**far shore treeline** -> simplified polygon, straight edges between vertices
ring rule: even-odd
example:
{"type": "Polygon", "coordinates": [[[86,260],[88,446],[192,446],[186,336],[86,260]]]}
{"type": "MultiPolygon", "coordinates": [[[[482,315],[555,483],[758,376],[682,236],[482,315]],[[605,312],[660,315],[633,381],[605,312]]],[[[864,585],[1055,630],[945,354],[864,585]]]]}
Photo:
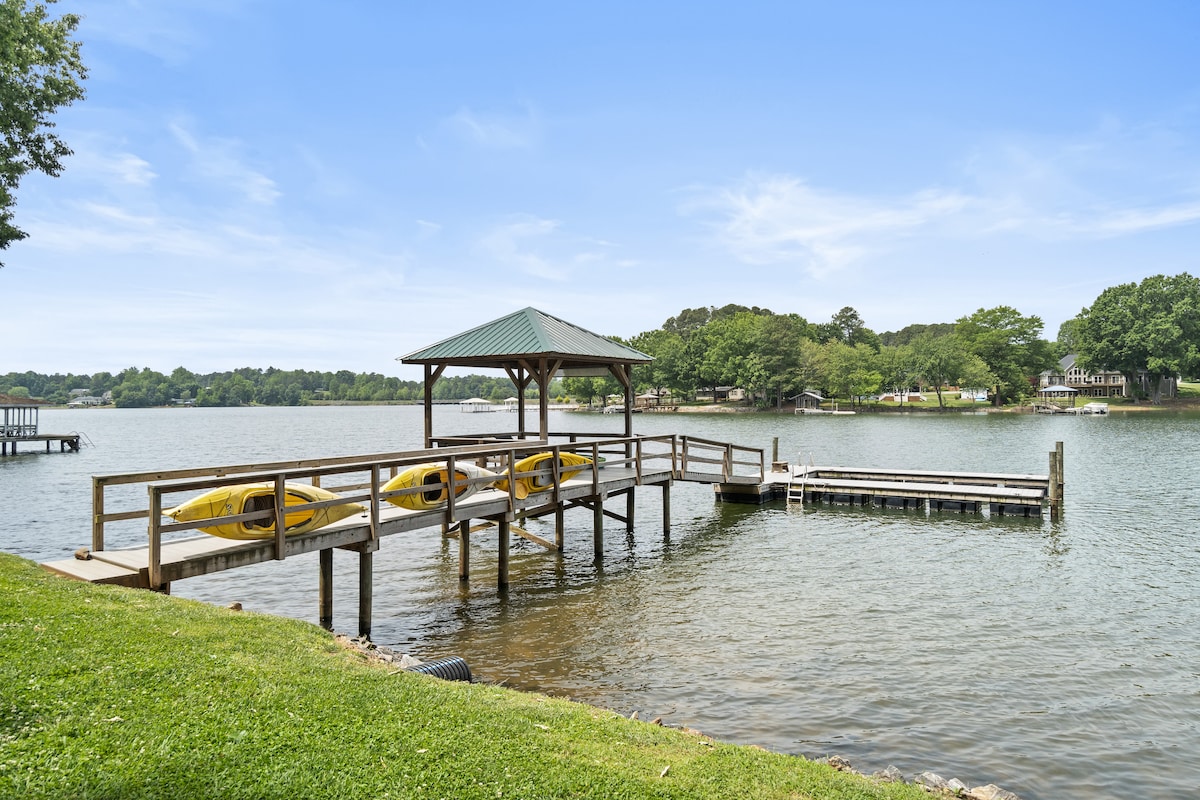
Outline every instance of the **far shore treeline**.
{"type": "MultiPolygon", "coordinates": [[[[1157,275],[1104,290],[1091,305],[1060,327],[1056,340],[1042,339],[1043,321],[1008,306],[982,308],[951,323],[913,324],[894,332],[874,333],[854,308],[846,306],[824,323],[811,323],[799,315],[737,305],[685,309],[658,328],[621,341],[655,359],[634,369],[635,391],[670,395],[675,403],[715,392],[718,386],[740,387],[760,406],[777,406],[804,390],[854,403],[873,394],[914,390],[936,391],[941,406],[943,389],[950,386],[986,390],[997,405],[1023,401],[1035,392],[1039,374],[1070,353],[1085,371],[1121,371],[1138,396],[1157,402],[1171,378],[1195,379],[1200,373],[1200,280],[1184,272],[1176,276],[1157,275]]],[[[298,405],[320,402],[421,402],[423,384],[378,374],[247,368],[199,375],[179,366],[170,375],[132,367],[116,374],[44,375],[32,372],[0,374],[0,394],[63,404],[81,395],[110,398],[118,408],[191,404],[203,406],[298,405]]],[[[442,377],[432,388],[435,403],[478,397],[498,402],[514,395],[515,385],[506,377],[471,375],[442,377]]],[[[622,392],[614,378],[568,378],[551,383],[551,399],[593,403],[622,392]]],[[[536,386],[526,394],[536,398],[536,386]]]]}

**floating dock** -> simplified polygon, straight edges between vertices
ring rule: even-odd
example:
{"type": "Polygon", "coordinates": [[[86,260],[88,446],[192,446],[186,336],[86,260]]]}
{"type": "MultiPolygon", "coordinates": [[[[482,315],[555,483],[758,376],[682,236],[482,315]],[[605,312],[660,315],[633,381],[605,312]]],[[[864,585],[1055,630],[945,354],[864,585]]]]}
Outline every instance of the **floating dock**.
{"type": "Polygon", "coordinates": [[[1050,494],[1050,477],[1046,476],[987,473],[945,473],[911,470],[887,470],[841,467],[803,467],[794,472],[787,486],[787,499],[791,502],[811,503],[820,502],[845,505],[867,505],[894,508],[977,513],[986,507],[991,514],[1040,517],[1050,494]]]}
{"type": "Polygon", "coordinates": [[[760,483],[743,479],[716,483],[713,490],[719,500],[731,502],[760,503],[783,499],[798,503],[818,503],[922,510],[932,512],[978,513],[986,509],[990,515],[1040,517],[1048,506],[1052,520],[1061,515],[1063,490],[1063,445],[1060,441],[1049,455],[1049,473],[1043,475],[889,469],[809,465],[791,468],[784,462],[773,461],[771,470],[760,483]]]}

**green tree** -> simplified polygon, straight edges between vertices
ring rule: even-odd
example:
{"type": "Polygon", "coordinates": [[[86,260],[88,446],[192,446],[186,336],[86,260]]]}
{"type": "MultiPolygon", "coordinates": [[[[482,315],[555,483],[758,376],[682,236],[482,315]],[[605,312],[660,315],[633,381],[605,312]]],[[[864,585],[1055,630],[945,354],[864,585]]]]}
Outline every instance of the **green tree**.
{"type": "Polygon", "coordinates": [[[907,392],[920,377],[920,373],[913,348],[907,345],[900,346],[881,346],[873,361],[876,369],[881,377],[881,388],[894,390],[900,396],[902,405],[907,392]]]}
{"type": "Polygon", "coordinates": [[[1171,277],[1158,275],[1146,278],[1139,284],[1123,284],[1105,289],[1091,306],[1083,310],[1077,318],[1076,332],[1080,365],[1089,371],[1112,370],[1121,372],[1136,395],[1142,393],[1140,374],[1145,373],[1150,383],[1152,402],[1159,403],[1164,380],[1181,375],[1191,376],[1200,371],[1200,280],[1186,273],[1171,277]]]}
{"type": "Polygon", "coordinates": [[[634,366],[634,382],[640,389],[653,389],[660,393],[663,389],[669,388],[674,392],[695,388],[685,385],[683,378],[683,368],[685,356],[685,343],[680,334],[660,329],[637,334],[630,341],[628,345],[654,358],[649,364],[634,366]]]}
{"type": "Polygon", "coordinates": [[[834,396],[848,398],[853,406],[861,397],[878,392],[883,376],[874,368],[875,352],[869,345],[862,343],[853,346],[837,341],[830,341],[823,344],[825,369],[824,374],[824,382],[834,396]]]}
{"type": "Polygon", "coordinates": [[[943,391],[946,386],[953,384],[973,388],[993,386],[997,381],[981,358],[973,353],[960,337],[952,334],[938,336],[923,334],[914,339],[912,347],[915,367],[921,380],[926,384],[934,387],[939,403],[939,408],[944,410],[945,406],[943,391]]]}
{"type": "Polygon", "coordinates": [[[1032,390],[1031,378],[1054,364],[1053,349],[1050,343],[1040,338],[1043,326],[1042,320],[1036,316],[1022,316],[1017,310],[1007,306],[1000,306],[990,309],[980,309],[956,322],[956,332],[974,353],[982,359],[996,379],[995,403],[999,405],[1028,396],[1032,390]]]}
{"type": "Polygon", "coordinates": [[[88,74],[80,58],[80,43],[71,38],[79,23],[78,15],[66,14],[56,19],[49,18],[45,4],[38,3],[30,7],[27,0],[0,0],[0,181],[0,251],[14,242],[26,238],[27,234],[13,224],[14,195],[23,176],[33,170],[55,177],[62,172],[62,160],[71,154],[70,148],[51,131],[55,127],[50,117],[59,109],[85,96],[81,84],[88,74]]]}
{"type": "Polygon", "coordinates": [[[817,326],[819,337],[821,342],[835,341],[852,346],[859,344],[867,344],[873,349],[877,350],[879,346],[879,337],[866,326],[858,312],[852,307],[846,306],[833,315],[830,322],[823,325],[817,326]]]}

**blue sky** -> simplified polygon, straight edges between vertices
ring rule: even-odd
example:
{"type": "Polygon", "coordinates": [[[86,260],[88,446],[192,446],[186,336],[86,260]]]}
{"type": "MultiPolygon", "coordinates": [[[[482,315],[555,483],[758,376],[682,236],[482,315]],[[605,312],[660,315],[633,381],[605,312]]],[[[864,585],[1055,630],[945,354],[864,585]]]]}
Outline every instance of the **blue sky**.
{"type": "Polygon", "coordinates": [[[627,336],[655,328],[685,307],[740,303],[823,322],[849,304],[879,333],[914,323],[950,322],[979,308],[1004,304],[1043,318],[1047,339],[1106,287],[1159,273],[1200,272],[1200,5],[1191,2],[363,3],[197,0],[63,0],[51,10],[81,12],[88,97],[57,116],[58,131],[75,150],[61,179],[28,176],[17,195],[16,221],[31,237],[0,253],[0,335],[6,343],[0,371],[91,372],[134,366],[204,372],[245,366],[364,371],[420,378],[394,358],[530,304],[601,334],[627,336]]]}

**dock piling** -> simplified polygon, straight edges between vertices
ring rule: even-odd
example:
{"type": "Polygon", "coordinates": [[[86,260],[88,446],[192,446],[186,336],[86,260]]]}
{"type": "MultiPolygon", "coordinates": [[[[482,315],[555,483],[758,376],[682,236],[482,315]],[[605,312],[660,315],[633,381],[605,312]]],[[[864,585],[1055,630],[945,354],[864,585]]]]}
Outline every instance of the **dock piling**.
{"type": "Polygon", "coordinates": [[[333,627],[333,548],[326,548],[319,551],[319,626],[331,631],[333,627]]]}
{"type": "Polygon", "coordinates": [[[362,639],[370,640],[372,620],[373,571],[373,550],[364,548],[359,554],[359,619],[358,623],[359,635],[362,639]]]}
{"type": "Polygon", "coordinates": [[[604,547],[604,541],[603,520],[604,516],[603,505],[603,497],[598,495],[593,499],[593,516],[594,534],[593,538],[594,550],[594,561],[598,564],[603,561],[604,547]]]}
{"type": "Polygon", "coordinates": [[[507,592],[509,581],[510,522],[508,515],[503,515],[498,518],[498,590],[502,593],[507,592]]]}
{"type": "Polygon", "coordinates": [[[470,555],[469,551],[470,539],[470,519],[461,524],[459,530],[459,578],[460,582],[466,582],[469,578],[470,566],[470,555]]]}

